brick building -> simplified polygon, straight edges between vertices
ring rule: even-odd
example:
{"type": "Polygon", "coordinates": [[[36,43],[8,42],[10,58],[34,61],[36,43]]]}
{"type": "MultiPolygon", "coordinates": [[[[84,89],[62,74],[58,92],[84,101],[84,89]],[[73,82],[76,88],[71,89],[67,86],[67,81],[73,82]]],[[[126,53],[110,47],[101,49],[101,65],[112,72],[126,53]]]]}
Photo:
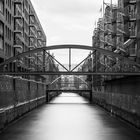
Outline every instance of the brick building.
{"type": "MultiPolygon", "coordinates": [[[[0,0],[0,63],[5,61],[7,59],[20,53],[34,49],[46,46],[46,36],[44,31],[38,18],[34,8],[30,0],[0,0]]],[[[44,68],[43,61],[43,52],[39,52],[35,54],[31,54],[15,62],[10,63],[10,66],[7,66],[11,69],[9,70],[27,71],[37,70],[41,71],[44,69],[49,69],[47,66],[53,65],[54,61],[51,60],[46,58],[46,63],[51,63],[46,65],[46,68],[44,68]]],[[[30,79],[36,79],[35,77],[31,77],[30,75],[30,79]]],[[[49,79],[49,78],[45,76],[45,78],[49,79]]],[[[42,78],[44,79],[44,75],[42,78]]],[[[40,79],[41,78],[36,78],[38,79],[40,79]]]]}
{"type": "MultiPolygon", "coordinates": [[[[42,27],[30,0],[0,0],[0,58],[1,62],[8,58],[13,56],[19,53],[30,50],[34,48],[42,47],[46,45],[46,36],[44,32],[42,27]]],[[[41,54],[39,54],[37,55],[32,57],[24,58],[26,60],[23,60],[24,63],[27,68],[28,63],[27,65],[26,63],[29,62],[29,59],[41,59],[37,56],[41,54]]]]}
{"type": "MultiPolygon", "coordinates": [[[[139,63],[140,63],[140,48],[139,50],[140,42],[140,0],[118,0],[118,4],[116,5],[111,4],[107,3],[104,3],[103,15],[104,16],[98,19],[97,26],[93,32],[92,42],[93,46],[102,48],[122,55],[139,63]]],[[[115,58],[98,53],[100,52],[95,52],[93,56],[93,71],[115,71],[113,72],[120,71],[136,71],[139,70],[135,67],[127,63],[124,63],[121,59],[115,58]]],[[[119,76],[104,76],[96,77],[98,76],[93,76],[93,82],[98,85],[101,85],[103,80],[110,80],[115,78],[119,78],[119,76]],[[98,82],[99,80],[97,79],[100,79],[100,83],[98,82]]]]}
{"type": "MultiPolygon", "coordinates": [[[[104,4],[104,13],[102,18],[99,18],[98,22],[97,27],[94,31],[93,38],[93,47],[94,45],[97,47],[103,48],[125,56],[138,62],[140,61],[139,40],[140,36],[139,32],[140,28],[140,16],[139,18],[140,12],[140,0],[118,0],[118,4],[117,5],[109,4],[104,4]]],[[[96,63],[100,63],[105,70],[111,70],[115,71],[120,70],[120,63],[121,63],[119,59],[109,58],[111,57],[100,55],[98,52],[97,56],[98,62],[96,63]]],[[[127,70],[128,70],[128,68],[135,71],[137,69],[127,65],[127,70]]],[[[126,66],[122,67],[122,69],[125,70],[126,66]]],[[[102,68],[98,69],[99,70],[102,68]]]]}

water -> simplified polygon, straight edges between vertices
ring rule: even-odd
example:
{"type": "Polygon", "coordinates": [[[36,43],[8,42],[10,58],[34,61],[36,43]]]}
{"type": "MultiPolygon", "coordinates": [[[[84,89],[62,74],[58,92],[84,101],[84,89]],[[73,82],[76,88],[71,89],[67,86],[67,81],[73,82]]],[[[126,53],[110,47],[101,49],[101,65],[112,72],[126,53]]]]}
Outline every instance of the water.
{"type": "Polygon", "coordinates": [[[53,100],[50,104],[47,104],[39,108],[34,110],[21,120],[16,123],[5,130],[3,134],[0,135],[0,140],[136,140],[140,139],[140,133],[133,128],[111,116],[100,108],[94,105],[90,105],[85,99],[73,93],[63,93],[58,97],[53,100]]]}

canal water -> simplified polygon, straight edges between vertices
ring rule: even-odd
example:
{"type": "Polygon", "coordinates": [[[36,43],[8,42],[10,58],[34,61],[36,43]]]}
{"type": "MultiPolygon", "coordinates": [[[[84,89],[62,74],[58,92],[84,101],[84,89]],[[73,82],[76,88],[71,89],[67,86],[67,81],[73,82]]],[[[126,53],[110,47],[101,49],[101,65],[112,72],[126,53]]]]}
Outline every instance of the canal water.
{"type": "Polygon", "coordinates": [[[52,100],[50,104],[47,104],[36,109],[30,113],[20,120],[13,124],[9,127],[1,134],[0,135],[0,140],[139,140],[140,138],[140,132],[136,131],[136,129],[132,127],[110,115],[102,109],[101,108],[94,105],[90,105],[84,98],[79,96],[79,95],[72,93],[64,93],[52,100]]]}

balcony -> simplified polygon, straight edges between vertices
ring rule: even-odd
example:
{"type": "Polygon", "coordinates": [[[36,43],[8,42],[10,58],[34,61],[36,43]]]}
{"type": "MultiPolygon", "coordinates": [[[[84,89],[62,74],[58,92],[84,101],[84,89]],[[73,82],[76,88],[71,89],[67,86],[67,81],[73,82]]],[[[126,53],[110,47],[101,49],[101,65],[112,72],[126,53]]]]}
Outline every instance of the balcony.
{"type": "Polygon", "coordinates": [[[130,22],[132,22],[136,21],[136,13],[135,12],[131,12],[129,15],[130,19],[130,22]]]}
{"type": "Polygon", "coordinates": [[[132,22],[136,21],[136,14],[135,10],[133,10],[130,12],[126,9],[124,13],[124,21],[127,22],[132,22]]]}
{"type": "Polygon", "coordinates": [[[35,31],[34,28],[30,28],[30,32],[29,30],[30,34],[30,36],[34,36],[36,39],[37,37],[36,29],[35,31]]]}
{"type": "Polygon", "coordinates": [[[29,27],[33,27],[36,28],[36,25],[34,23],[31,23],[30,22],[29,27]]]}
{"type": "Polygon", "coordinates": [[[20,53],[24,52],[23,51],[23,47],[20,45],[15,45],[13,46],[14,48],[15,49],[20,53]]]}
{"type": "Polygon", "coordinates": [[[44,56],[42,54],[38,54],[37,56],[38,58],[42,58],[44,56]]]}
{"type": "Polygon", "coordinates": [[[37,38],[38,42],[42,42],[43,38],[39,37],[37,38]]]}
{"type": "Polygon", "coordinates": [[[4,33],[3,29],[0,29],[0,36],[3,36],[4,34],[4,33]]]}
{"type": "Polygon", "coordinates": [[[136,52],[137,52],[135,48],[131,48],[130,47],[129,52],[130,57],[136,57],[136,52]]]}
{"type": "Polygon", "coordinates": [[[118,27],[117,29],[117,33],[120,34],[125,34],[125,32],[123,28],[122,27],[118,27]]]}
{"type": "Polygon", "coordinates": [[[115,24],[117,24],[117,17],[116,19],[114,18],[113,18],[111,23],[114,25],[115,24]]]}
{"type": "Polygon", "coordinates": [[[20,17],[19,19],[16,19],[16,24],[17,22],[18,26],[20,26],[21,29],[23,26],[23,19],[22,21],[20,17]]]}
{"type": "MultiPolygon", "coordinates": [[[[17,36],[16,36],[21,42],[26,43],[22,35],[21,34],[17,34],[17,36]]],[[[16,44],[15,43],[15,45],[16,45],[16,44]]]]}
{"type": "Polygon", "coordinates": [[[113,46],[113,43],[109,41],[105,41],[104,43],[106,44],[103,46],[113,46]]]}
{"type": "Polygon", "coordinates": [[[129,4],[133,5],[136,4],[136,0],[129,0],[129,4]]]}
{"type": "Polygon", "coordinates": [[[18,4],[18,5],[22,4],[22,0],[14,0],[14,4],[18,4]]]}
{"type": "Polygon", "coordinates": [[[17,19],[22,19],[22,15],[14,15],[14,18],[17,19]]]}
{"type": "Polygon", "coordinates": [[[130,39],[136,39],[136,34],[134,30],[130,30],[130,39]]]}
{"type": "Polygon", "coordinates": [[[120,53],[120,51],[121,50],[117,49],[113,52],[116,53],[120,53]]]}
{"type": "Polygon", "coordinates": [[[22,60],[15,60],[13,61],[17,66],[18,67],[24,66],[22,65],[24,64],[22,60]]]}
{"type": "Polygon", "coordinates": [[[35,60],[35,57],[31,56],[26,56],[26,58],[31,60],[35,60]]]}
{"type": "Polygon", "coordinates": [[[125,16],[125,13],[123,8],[118,8],[118,11],[121,16],[125,16]]]}
{"type": "Polygon", "coordinates": [[[107,36],[109,32],[108,31],[107,29],[104,33],[104,36],[107,36]]]}
{"type": "Polygon", "coordinates": [[[30,18],[31,17],[32,17],[36,16],[32,13],[29,13],[30,18]]]}
{"type": "Polygon", "coordinates": [[[126,48],[130,46],[134,41],[134,39],[128,39],[125,43],[124,41],[123,47],[126,48]]]}
{"type": "Polygon", "coordinates": [[[35,49],[35,46],[30,46],[27,48],[31,49],[35,49]]]}
{"type": "Polygon", "coordinates": [[[128,26],[126,26],[128,25],[124,26],[124,31],[126,36],[130,36],[130,31],[128,26]]]}
{"type": "Polygon", "coordinates": [[[27,13],[29,10],[29,6],[25,5],[24,6],[24,7],[27,13]]]}
{"type": "Polygon", "coordinates": [[[14,45],[14,48],[18,49],[22,49],[24,48],[20,45],[14,45]]]}
{"type": "Polygon", "coordinates": [[[30,71],[34,71],[36,69],[32,67],[33,68],[26,68],[30,71]]]}
{"type": "Polygon", "coordinates": [[[33,35],[29,35],[29,38],[31,38],[35,39],[35,36],[33,35]]]}
{"type": "Polygon", "coordinates": [[[13,31],[15,32],[13,33],[21,34],[22,36],[22,31],[18,29],[17,29],[13,31]]]}

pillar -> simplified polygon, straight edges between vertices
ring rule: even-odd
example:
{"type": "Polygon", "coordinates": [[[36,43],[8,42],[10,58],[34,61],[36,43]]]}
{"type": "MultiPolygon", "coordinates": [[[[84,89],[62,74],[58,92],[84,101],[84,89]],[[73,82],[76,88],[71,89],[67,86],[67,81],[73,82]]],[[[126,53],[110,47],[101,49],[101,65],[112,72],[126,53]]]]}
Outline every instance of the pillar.
{"type": "Polygon", "coordinates": [[[140,0],[137,0],[136,7],[137,11],[136,9],[136,16],[137,14],[136,18],[137,18],[136,24],[137,28],[136,26],[137,34],[137,41],[136,39],[137,43],[137,63],[139,63],[140,65],[140,0]]]}
{"type": "Polygon", "coordinates": [[[92,104],[93,97],[92,92],[92,81],[90,84],[90,103],[92,104]]]}
{"type": "Polygon", "coordinates": [[[92,90],[90,90],[90,102],[92,105],[92,90]]]}
{"type": "Polygon", "coordinates": [[[49,101],[49,96],[48,85],[46,85],[46,103],[50,102],[49,101]]]}

